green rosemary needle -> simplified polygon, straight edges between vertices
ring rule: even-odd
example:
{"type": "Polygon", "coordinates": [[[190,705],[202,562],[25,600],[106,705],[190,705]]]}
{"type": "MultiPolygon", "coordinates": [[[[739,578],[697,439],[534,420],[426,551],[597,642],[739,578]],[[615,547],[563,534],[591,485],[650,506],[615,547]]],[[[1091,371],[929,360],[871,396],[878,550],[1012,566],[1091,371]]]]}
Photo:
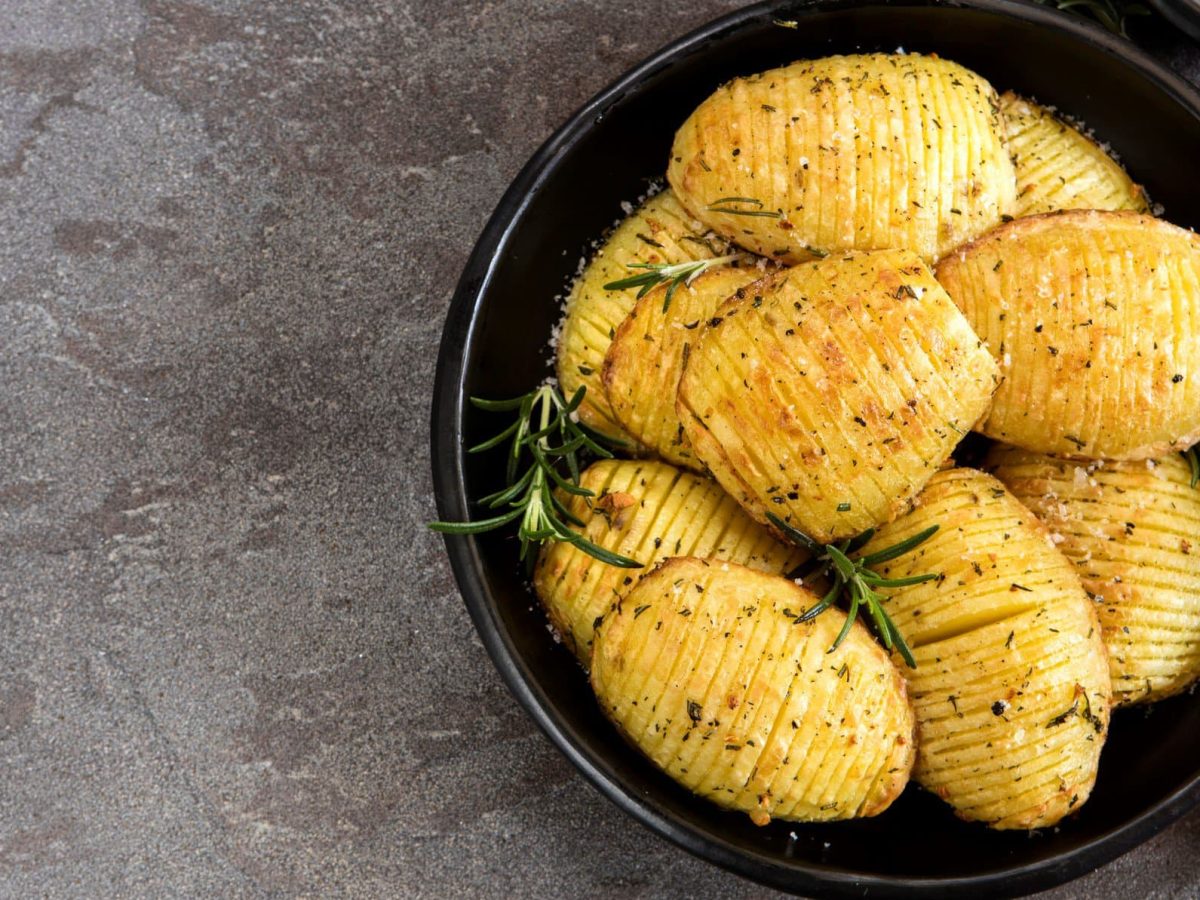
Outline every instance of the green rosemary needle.
{"type": "Polygon", "coordinates": [[[1190,487],[1195,488],[1200,484],[1200,445],[1196,445],[1189,449],[1182,452],[1183,457],[1189,464],[1191,472],[1190,487]]]}
{"type": "Polygon", "coordinates": [[[639,274],[605,284],[603,289],[613,291],[640,287],[636,298],[640,299],[656,286],[665,283],[670,283],[664,298],[662,311],[667,312],[676,290],[682,285],[689,285],[702,273],[710,268],[746,258],[746,254],[740,252],[717,257],[673,264],[630,263],[625,268],[647,270],[639,274]]]}
{"type": "Polygon", "coordinates": [[[829,650],[836,650],[848,634],[860,610],[865,607],[877,635],[888,650],[896,649],[910,668],[917,667],[911,650],[882,604],[884,597],[876,592],[875,588],[897,588],[923,583],[940,577],[935,573],[931,573],[895,579],[882,578],[872,567],[896,558],[920,545],[937,531],[939,526],[934,525],[892,546],[858,558],[851,558],[871,540],[875,532],[871,529],[856,537],[834,544],[823,545],[769,512],[768,519],[792,541],[808,550],[814,556],[806,568],[806,579],[819,575],[829,578],[831,586],[819,602],[797,618],[798,622],[811,620],[829,608],[841,597],[847,597],[849,605],[846,622],[829,650]]]}
{"type": "Polygon", "coordinates": [[[508,442],[505,487],[478,502],[491,509],[506,509],[494,517],[464,522],[432,522],[429,527],[439,533],[466,535],[494,530],[514,521],[519,521],[517,534],[521,544],[520,558],[531,568],[536,556],[530,550],[546,540],[567,542],[604,563],[625,568],[640,568],[643,564],[593,544],[569,526],[584,527],[555,494],[555,487],[574,496],[591,497],[594,493],[580,485],[579,452],[586,450],[605,459],[613,455],[598,443],[593,434],[573,417],[587,390],[581,385],[568,403],[555,386],[546,383],[530,393],[510,400],[494,401],[471,397],[470,401],[476,407],[489,412],[518,412],[517,419],[500,433],[467,450],[470,454],[487,451],[508,442]],[[520,473],[522,460],[528,460],[528,466],[520,473]]]}
{"type": "Polygon", "coordinates": [[[1044,5],[1051,6],[1063,11],[1081,10],[1105,27],[1109,31],[1122,37],[1128,38],[1126,23],[1128,17],[1150,15],[1150,8],[1139,2],[1125,2],[1125,0],[1037,0],[1044,5]]]}
{"type": "Polygon", "coordinates": [[[707,211],[754,217],[782,218],[782,212],[778,211],[766,210],[762,201],[752,197],[723,197],[708,205],[707,211]],[[745,208],[747,204],[754,208],[749,209],[745,208]]]}

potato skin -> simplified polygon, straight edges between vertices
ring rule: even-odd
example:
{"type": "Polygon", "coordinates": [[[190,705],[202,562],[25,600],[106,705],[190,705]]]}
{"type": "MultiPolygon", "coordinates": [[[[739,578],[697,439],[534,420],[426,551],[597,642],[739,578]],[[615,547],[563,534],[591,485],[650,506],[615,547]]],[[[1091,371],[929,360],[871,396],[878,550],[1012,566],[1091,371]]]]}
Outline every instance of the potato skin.
{"type": "Polygon", "coordinates": [[[581,385],[588,389],[579,411],[580,420],[602,434],[628,443],[633,441],[614,420],[601,380],[601,367],[615,331],[635,305],[638,288],[615,291],[604,290],[604,285],[640,273],[627,267],[632,264],[672,264],[724,255],[729,246],[692,217],[669,189],[650,198],[617,226],[572,285],[557,345],[557,374],[564,394],[570,398],[581,385]]]}
{"type": "Polygon", "coordinates": [[[793,264],[809,258],[811,249],[828,252],[904,247],[916,251],[928,262],[991,228],[1016,207],[1016,181],[1011,159],[1005,147],[996,91],[984,79],[954,62],[920,54],[825,56],[727,82],[699,106],[676,132],[667,178],[684,205],[712,230],[761,255],[793,264]],[[728,207],[770,215],[741,215],[721,210],[728,207]],[[750,198],[756,202],[718,203],[725,198],[750,198]]]}
{"type": "Polygon", "coordinates": [[[1015,216],[1026,216],[1068,209],[1132,210],[1148,213],[1149,208],[1144,191],[1104,149],[1045,108],[1009,91],[1000,96],[1001,111],[1006,124],[1007,144],[1014,161],[1018,193],[1015,216]]]}
{"type": "Polygon", "coordinates": [[[1043,453],[1094,458],[1141,459],[1183,449],[1200,439],[1200,237],[1164,221],[1132,212],[1072,211],[1014,220],[941,261],[936,276],[997,359],[1005,378],[980,432],[997,440],[1043,453]]]}
{"type": "Polygon", "coordinates": [[[1083,463],[998,445],[990,453],[986,464],[1014,495],[1035,513],[1055,537],[1059,548],[1075,565],[1084,587],[1094,599],[1108,654],[1115,701],[1119,705],[1157,700],[1184,690],[1200,676],[1200,488],[1190,487],[1190,467],[1178,454],[1154,461],[1083,463]]]}
{"type": "Polygon", "coordinates": [[[882,576],[896,578],[936,571],[939,580],[892,591],[885,607],[914,651],[917,669],[903,669],[918,722],[918,758],[913,777],[952,806],[957,816],[999,829],[1029,829],[1050,826],[1086,801],[1094,784],[1101,749],[1107,732],[1111,694],[1107,660],[1095,612],[1070,562],[1056,549],[1043,525],[994,478],[970,469],[949,469],[934,475],[910,514],[881,529],[863,553],[876,552],[936,523],[939,531],[913,551],[877,568],[882,576]]]}
{"type": "Polygon", "coordinates": [[[616,421],[638,442],[672,464],[704,473],[704,465],[695,456],[675,410],[675,395],[685,356],[703,327],[725,300],[764,274],[756,264],[748,267],[723,266],[705,271],[688,286],[678,287],[665,313],[663,309],[667,286],[660,286],[641,299],[622,323],[606,355],[601,377],[616,421]]]}
{"type": "Polygon", "coordinates": [[[558,634],[586,668],[590,663],[594,625],[613,600],[624,593],[657,562],[673,555],[693,555],[731,561],[780,575],[804,562],[804,553],[777,540],[765,529],[753,522],[714,481],[657,461],[601,460],[581,473],[580,484],[596,495],[591,498],[561,496],[566,507],[585,524],[581,531],[593,543],[643,563],[646,568],[633,570],[609,566],[564,542],[543,543],[534,572],[533,586],[558,634]]]}
{"type": "Polygon", "coordinates": [[[987,408],[997,381],[994,361],[920,259],[908,250],[844,254],[787,269],[756,284],[751,296],[727,301],[692,347],[679,385],[677,413],[699,459],[756,520],[766,523],[768,511],[824,543],[851,536],[898,515],[987,408]]]}
{"type": "Polygon", "coordinates": [[[591,678],[600,706],[632,743],[680,784],[724,807],[747,812],[758,825],[775,818],[793,821],[826,821],[875,815],[886,809],[906,785],[914,758],[913,715],[906,697],[904,681],[883,650],[857,622],[836,652],[827,652],[846,618],[833,608],[807,624],[795,618],[819,598],[791,581],[732,564],[692,558],[666,560],[606,614],[598,632],[591,678]]]}

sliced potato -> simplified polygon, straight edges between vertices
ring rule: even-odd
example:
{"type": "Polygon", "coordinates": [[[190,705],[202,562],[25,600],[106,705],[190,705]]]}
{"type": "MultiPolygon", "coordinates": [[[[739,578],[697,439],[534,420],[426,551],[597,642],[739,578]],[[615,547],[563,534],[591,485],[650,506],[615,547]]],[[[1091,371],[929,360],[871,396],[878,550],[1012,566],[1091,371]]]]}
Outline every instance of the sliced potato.
{"type": "Polygon", "coordinates": [[[1108,153],[1087,137],[1045,108],[1009,91],[1000,97],[1001,110],[1006,126],[1008,147],[1015,163],[1018,194],[1016,216],[1025,216],[1067,209],[1133,210],[1146,213],[1149,209],[1144,192],[1108,153]]]}
{"type": "Polygon", "coordinates": [[[696,109],[676,133],[667,178],[684,205],[710,228],[758,254],[787,262],[799,262],[818,252],[908,247],[930,263],[949,250],[989,230],[1016,207],[1016,178],[1004,141],[996,93],[984,78],[952,62],[931,56],[870,54],[830,57],[797,63],[726,83],[696,109]]]}
{"type": "Polygon", "coordinates": [[[1039,452],[1097,458],[1145,459],[1188,447],[1200,438],[1200,236],[1158,219],[1131,212],[1073,211],[1015,220],[940,262],[936,275],[998,360],[1005,379],[980,430],[989,437],[1039,452]]]}
{"type": "Polygon", "coordinates": [[[617,328],[635,305],[638,288],[610,291],[603,286],[646,271],[628,267],[637,264],[670,264],[716,257],[726,252],[729,246],[684,210],[670,189],[650,198],[619,225],[597,251],[571,289],[558,342],[557,373],[564,394],[569,398],[581,385],[588,389],[578,413],[581,420],[600,433],[626,442],[631,439],[615,421],[601,382],[601,365],[617,328]]]}
{"type": "Polygon", "coordinates": [[[998,445],[987,458],[997,477],[1049,527],[1063,553],[1074,563],[1085,588],[1094,598],[1107,649],[1115,699],[1118,704],[1157,700],[1184,689],[1200,676],[1200,489],[1192,487],[1190,467],[1178,454],[1155,461],[1080,463],[998,445]]]}
{"type": "Polygon", "coordinates": [[[687,286],[679,286],[664,310],[668,285],[659,286],[641,299],[621,324],[604,360],[602,378],[616,421],[637,441],[669,462],[703,472],[703,464],[696,459],[675,410],[675,397],[684,358],[703,327],[724,301],[764,273],[755,265],[747,267],[724,266],[706,271],[687,286]]]}
{"type": "Polygon", "coordinates": [[[1055,548],[1044,526],[995,479],[971,469],[949,469],[934,475],[910,514],[881,529],[863,553],[876,552],[936,524],[940,529],[916,549],[875,569],[886,579],[936,572],[939,580],[894,590],[885,607],[913,650],[917,668],[904,670],[918,722],[917,781],[950,804],[958,816],[1000,829],[1030,829],[1052,825],[1087,800],[1094,783],[1100,753],[1107,731],[1112,690],[1097,616],[1070,562],[1055,548]]]}
{"type": "Polygon", "coordinates": [[[795,821],[824,821],[876,815],[886,809],[905,786],[913,761],[913,717],[901,675],[859,622],[836,651],[828,652],[846,617],[834,609],[804,624],[796,616],[819,600],[814,594],[788,580],[732,564],[675,557],[641,580],[606,616],[597,634],[591,679],[601,706],[633,744],[682,785],[726,808],[744,811],[760,826],[773,818],[795,821]]]}
{"type": "Polygon", "coordinates": [[[559,635],[587,668],[590,658],[595,621],[616,597],[623,595],[654,563],[673,555],[691,555],[731,561],[777,574],[787,572],[805,560],[803,553],[776,540],[770,533],[752,521],[715,482],[660,462],[608,460],[595,463],[581,474],[581,485],[594,493],[594,498],[562,497],[570,512],[585,523],[581,531],[590,542],[645,564],[646,569],[636,570],[612,567],[563,542],[548,542],[541,548],[532,583],[559,635]]]}
{"type": "Polygon", "coordinates": [[[783,271],[756,284],[752,297],[727,301],[692,347],[679,385],[678,414],[695,452],[723,486],[761,523],[769,511],[823,543],[854,535],[898,515],[986,409],[997,379],[994,361],[920,259],[909,251],[880,251],[840,255],[783,271]]]}

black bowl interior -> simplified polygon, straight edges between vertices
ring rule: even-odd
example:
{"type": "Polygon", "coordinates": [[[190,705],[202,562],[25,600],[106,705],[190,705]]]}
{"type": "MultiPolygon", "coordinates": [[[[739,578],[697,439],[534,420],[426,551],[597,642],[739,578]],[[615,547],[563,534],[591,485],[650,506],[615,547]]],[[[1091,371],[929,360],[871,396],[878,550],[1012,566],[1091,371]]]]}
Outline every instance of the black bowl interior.
{"type": "MultiPolygon", "coordinates": [[[[672,45],[601,95],[552,138],[506,194],[467,266],[446,325],[434,405],[434,470],[442,518],[462,519],[469,511],[465,497],[480,497],[499,486],[503,471],[498,454],[466,457],[461,449],[493,432],[499,419],[466,406],[464,396],[506,397],[527,391],[548,375],[550,333],[560,314],[558,300],[589,246],[664,170],[673,131],[691,109],[724,80],[798,59],[861,50],[936,52],[979,71],[1000,89],[1012,88],[1082,119],[1112,146],[1173,222],[1200,226],[1200,194],[1188,185],[1200,148],[1200,102],[1192,91],[1133,48],[1090,25],[1018,0],[977,0],[949,5],[929,2],[859,3],[834,1],[817,5],[762,3],[720,21],[672,45]],[[780,27],[774,20],[796,20],[797,28],[780,27]]],[[[873,820],[818,826],[777,823],[761,828],[690,795],[652,767],[618,737],[596,707],[582,672],[567,651],[554,643],[516,562],[516,541],[506,533],[448,540],[450,555],[468,607],[491,654],[515,694],[561,749],[614,801],[656,830],[711,861],[794,892],[834,895],[1015,894],[1063,882],[1122,853],[1193,806],[1200,794],[1195,739],[1200,732],[1200,702],[1189,696],[1116,716],[1094,794],[1080,814],[1041,834],[997,833],[956,821],[941,802],[912,786],[888,812],[873,820]]]]}

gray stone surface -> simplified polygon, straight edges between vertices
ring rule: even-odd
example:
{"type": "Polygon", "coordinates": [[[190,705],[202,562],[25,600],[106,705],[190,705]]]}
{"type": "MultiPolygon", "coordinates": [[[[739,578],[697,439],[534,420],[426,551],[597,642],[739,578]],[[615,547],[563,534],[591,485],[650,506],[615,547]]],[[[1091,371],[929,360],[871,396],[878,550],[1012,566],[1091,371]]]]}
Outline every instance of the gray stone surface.
{"type": "MultiPolygon", "coordinates": [[[[434,515],[428,461],[428,406],[440,326],[458,272],[487,215],[524,159],[575,106],[658,45],[736,4],[719,0],[437,2],[294,0],[5,0],[0,1],[0,790],[0,895],[6,897],[231,896],[764,896],[767,892],[688,857],[634,825],[579,779],[510,699],[472,632],[437,539],[421,526],[434,515]]],[[[1200,889],[1200,816],[1194,815],[1142,848],[1054,897],[1195,896],[1200,889]]],[[[1144,38],[1196,79],[1199,56],[1163,29],[1144,38]]]]}

